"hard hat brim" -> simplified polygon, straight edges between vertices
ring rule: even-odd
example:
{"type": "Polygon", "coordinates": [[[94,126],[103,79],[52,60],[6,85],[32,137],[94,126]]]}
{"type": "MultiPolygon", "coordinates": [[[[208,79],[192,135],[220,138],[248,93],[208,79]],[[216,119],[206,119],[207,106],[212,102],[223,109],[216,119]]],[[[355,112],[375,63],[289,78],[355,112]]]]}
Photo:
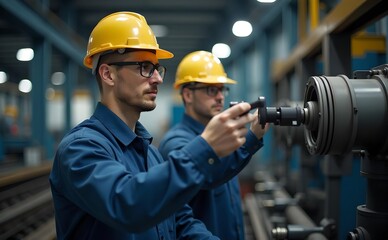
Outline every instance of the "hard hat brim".
{"type": "MultiPolygon", "coordinates": [[[[130,48],[133,49],[138,49],[139,51],[144,50],[155,50],[156,52],[156,57],[159,59],[169,59],[174,57],[174,54],[166,50],[162,49],[154,49],[148,48],[150,49],[138,48],[130,48]]],[[[97,54],[102,54],[100,53],[106,52],[104,51],[100,52],[87,56],[84,58],[84,65],[89,68],[92,69],[93,69],[93,56],[97,54]]],[[[110,51],[112,51],[112,49],[107,49],[106,51],[110,51]]]]}
{"type": "Polygon", "coordinates": [[[198,82],[196,83],[215,84],[235,84],[238,82],[234,80],[226,77],[216,76],[209,76],[205,78],[186,79],[181,79],[179,80],[174,83],[174,87],[175,89],[179,89],[179,87],[187,83],[198,82]]]}

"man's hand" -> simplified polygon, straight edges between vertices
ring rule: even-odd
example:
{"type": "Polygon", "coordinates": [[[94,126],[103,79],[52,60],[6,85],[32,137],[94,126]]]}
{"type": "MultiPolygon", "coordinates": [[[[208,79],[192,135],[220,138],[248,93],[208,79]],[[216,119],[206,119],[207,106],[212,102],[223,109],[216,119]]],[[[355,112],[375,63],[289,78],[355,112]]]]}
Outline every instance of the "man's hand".
{"type": "Polygon", "coordinates": [[[259,119],[258,110],[256,110],[254,114],[255,118],[255,120],[251,123],[250,130],[255,134],[258,139],[261,139],[268,130],[269,128],[269,123],[266,123],[264,128],[261,127],[263,126],[259,123],[259,119]]]}
{"type": "Polygon", "coordinates": [[[248,123],[254,121],[257,117],[256,117],[250,113],[244,114],[250,110],[250,103],[239,103],[214,116],[207,125],[205,129],[201,135],[208,143],[219,157],[223,157],[228,155],[237,149],[244,144],[246,140],[245,136],[248,130],[245,126],[248,123]]]}

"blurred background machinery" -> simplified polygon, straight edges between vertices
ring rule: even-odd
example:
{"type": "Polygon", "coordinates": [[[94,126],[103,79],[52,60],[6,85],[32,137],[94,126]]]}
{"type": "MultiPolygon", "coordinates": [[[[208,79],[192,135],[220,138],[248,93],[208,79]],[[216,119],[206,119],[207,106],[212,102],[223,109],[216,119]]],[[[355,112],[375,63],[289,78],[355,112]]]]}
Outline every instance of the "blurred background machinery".
{"type": "Polygon", "coordinates": [[[68,130],[91,114],[98,99],[98,91],[90,72],[82,66],[87,39],[95,23],[104,16],[115,11],[134,11],[144,15],[158,37],[160,46],[174,53],[175,59],[161,61],[167,68],[167,74],[158,94],[157,107],[152,113],[144,113],[140,119],[154,137],[155,146],[166,130],[180,120],[183,108],[178,92],[172,88],[176,66],[185,55],[196,50],[211,50],[219,43],[229,46],[229,56],[220,57],[228,75],[239,83],[231,88],[226,102],[237,101],[253,102],[262,96],[261,117],[263,122],[271,122],[272,126],[264,140],[265,146],[253,158],[249,166],[240,173],[240,180],[246,218],[246,239],[387,239],[388,190],[387,161],[388,143],[387,84],[388,4],[383,0],[284,0],[265,3],[254,0],[217,0],[111,1],[97,0],[93,1],[35,0],[0,0],[0,234],[0,239],[55,239],[54,221],[47,178],[57,144],[68,130]],[[241,19],[251,24],[251,35],[239,36],[233,33],[233,25],[241,19]],[[158,125],[154,121],[154,115],[158,115],[158,125]]]}

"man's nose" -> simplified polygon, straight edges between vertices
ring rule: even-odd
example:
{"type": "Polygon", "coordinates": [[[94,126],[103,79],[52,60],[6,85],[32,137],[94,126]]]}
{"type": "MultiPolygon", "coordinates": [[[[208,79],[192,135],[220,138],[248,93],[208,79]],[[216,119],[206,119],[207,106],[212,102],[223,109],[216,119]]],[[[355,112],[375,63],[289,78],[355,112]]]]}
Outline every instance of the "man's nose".
{"type": "Polygon", "coordinates": [[[163,83],[163,79],[162,77],[156,69],[154,69],[154,71],[152,75],[151,80],[154,82],[163,83]]]}

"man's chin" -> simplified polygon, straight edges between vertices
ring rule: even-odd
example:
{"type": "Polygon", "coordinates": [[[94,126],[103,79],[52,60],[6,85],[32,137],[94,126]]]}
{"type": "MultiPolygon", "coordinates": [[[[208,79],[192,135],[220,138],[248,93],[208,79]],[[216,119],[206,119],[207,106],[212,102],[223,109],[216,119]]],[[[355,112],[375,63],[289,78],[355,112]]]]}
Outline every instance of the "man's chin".
{"type": "Polygon", "coordinates": [[[148,101],[144,101],[141,103],[142,104],[138,106],[141,112],[146,112],[154,110],[156,107],[156,102],[151,100],[146,100],[148,101]]]}
{"type": "Polygon", "coordinates": [[[151,106],[149,105],[145,106],[143,106],[142,111],[145,112],[151,111],[155,109],[156,107],[156,105],[151,106]]]}
{"type": "Polygon", "coordinates": [[[221,107],[217,107],[213,108],[213,111],[217,113],[217,114],[223,111],[223,108],[221,107]]]}
{"type": "Polygon", "coordinates": [[[215,110],[211,112],[211,113],[213,117],[218,114],[222,112],[222,110],[215,110]]]}

